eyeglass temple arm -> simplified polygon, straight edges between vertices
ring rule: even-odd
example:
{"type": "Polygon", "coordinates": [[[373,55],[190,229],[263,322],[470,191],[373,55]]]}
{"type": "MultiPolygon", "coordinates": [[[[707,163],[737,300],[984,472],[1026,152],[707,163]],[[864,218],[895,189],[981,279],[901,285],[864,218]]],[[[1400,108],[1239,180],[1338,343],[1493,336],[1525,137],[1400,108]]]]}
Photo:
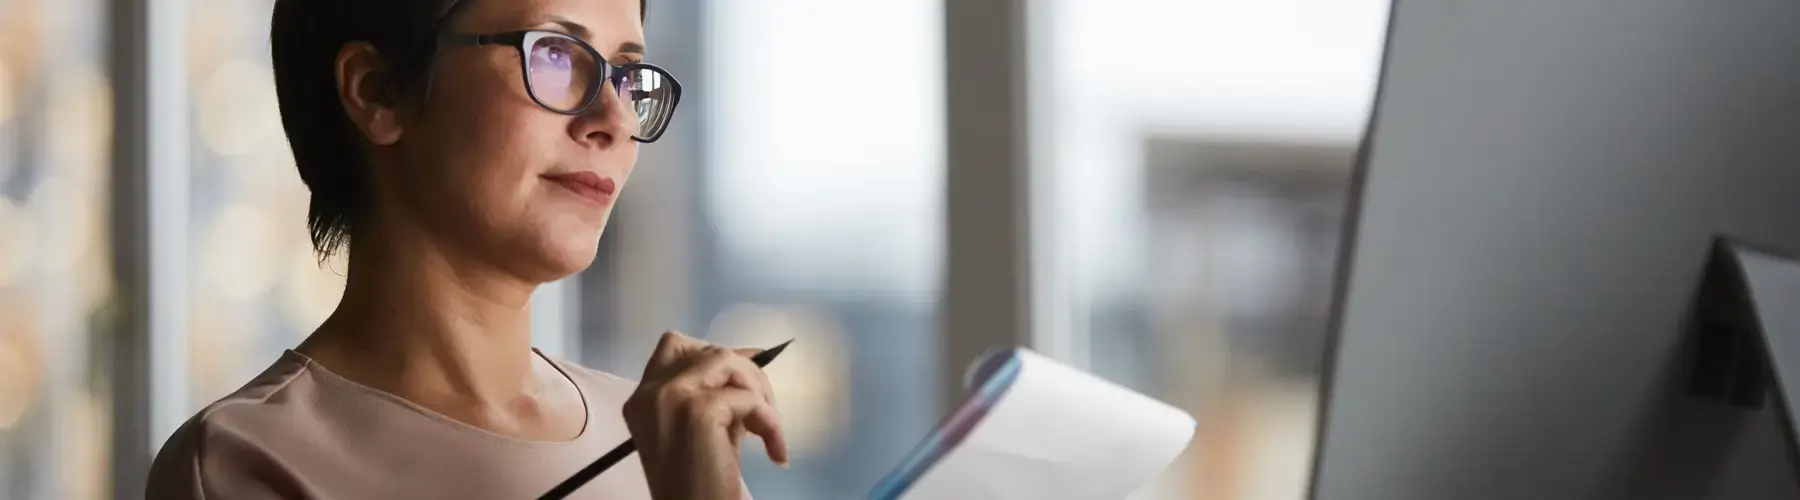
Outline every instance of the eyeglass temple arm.
{"type": "Polygon", "coordinates": [[[441,39],[446,43],[456,45],[478,46],[485,45],[511,45],[520,43],[524,37],[524,33],[507,33],[505,34],[486,35],[466,34],[446,34],[441,39]]]}

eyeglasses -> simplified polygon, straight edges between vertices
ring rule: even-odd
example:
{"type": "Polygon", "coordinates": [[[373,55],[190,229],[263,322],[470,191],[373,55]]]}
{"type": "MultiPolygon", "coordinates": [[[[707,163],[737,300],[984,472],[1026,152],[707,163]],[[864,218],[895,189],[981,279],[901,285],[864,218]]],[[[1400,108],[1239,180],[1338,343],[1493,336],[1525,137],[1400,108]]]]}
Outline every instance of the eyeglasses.
{"type": "Polygon", "coordinates": [[[528,94],[540,106],[560,114],[577,115],[584,113],[597,101],[604,83],[611,82],[621,100],[629,103],[635,112],[637,128],[632,137],[642,143],[654,142],[666,130],[681,96],[680,83],[666,71],[653,65],[640,63],[612,65],[588,43],[569,35],[550,31],[527,30],[487,35],[458,34],[445,37],[447,43],[470,46],[505,45],[516,47],[520,54],[522,72],[528,94]]]}

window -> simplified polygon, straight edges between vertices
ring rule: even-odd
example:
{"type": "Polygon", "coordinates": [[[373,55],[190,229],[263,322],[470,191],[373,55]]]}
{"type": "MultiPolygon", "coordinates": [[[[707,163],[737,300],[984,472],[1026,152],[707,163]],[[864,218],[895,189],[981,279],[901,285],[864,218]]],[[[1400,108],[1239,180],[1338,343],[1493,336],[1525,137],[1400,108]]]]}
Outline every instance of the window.
{"type": "Polygon", "coordinates": [[[339,259],[320,264],[314,255],[304,225],[309,193],[299,178],[280,122],[267,43],[273,2],[269,0],[187,0],[186,46],[190,136],[189,169],[188,277],[190,301],[188,344],[190,413],[236,390],[315,328],[334,309],[343,287],[344,262],[339,259]]]}
{"type": "Polygon", "coordinates": [[[1143,499],[1303,499],[1309,480],[1337,252],[1358,144],[1372,105],[1388,8],[1386,0],[1160,1],[1052,1],[1044,47],[1034,47],[1044,80],[1033,82],[1044,93],[1037,169],[1050,177],[1038,217],[1060,221],[1053,233],[1036,235],[1058,257],[1050,272],[1062,273],[1074,310],[1068,317],[1085,351],[1077,354],[1094,372],[1189,411],[1200,423],[1190,450],[1143,499]]]}
{"type": "Polygon", "coordinates": [[[105,327],[112,298],[108,192],[111,179],[112,89],[107,74],[103,24],[84,21],[106,19],[105,3],[97,1],[0,0],[0,497],[22,499],[96,499],[109,497],[112,402],[106,356],[105,327]]]}
{"type": "Polygon", "coordinates": [[[796,343],[770,367],[793,452],[793,468],[785,471],[766,463],[759,445],[746,446],[746,481],[760,498],[833,499],[862,497],[937,422],[937,301],[940,264],[943,164],[941,8],[936,2],[890,1],[781,0],[764,2],[671,2],[655,4],[650,21],[651,59],[676,73],[693,92],[666,138],[647,147],[604,240],[601,259],[582,284],[586,362],[626,376],[637,376],[657,334],[673,328],[730,345],[772,345],[794,337],[796,343]],[[686,53],[695,32],[706,33],[697,49],[686,53]]]}

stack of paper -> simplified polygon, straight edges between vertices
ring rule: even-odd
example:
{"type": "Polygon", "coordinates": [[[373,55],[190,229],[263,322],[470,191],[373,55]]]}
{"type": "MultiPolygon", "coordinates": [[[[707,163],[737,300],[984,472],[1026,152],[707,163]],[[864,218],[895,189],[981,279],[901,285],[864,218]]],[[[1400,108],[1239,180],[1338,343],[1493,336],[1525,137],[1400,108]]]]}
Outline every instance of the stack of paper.
{"type": "Polygon", "coordinates": [[[971,395],[948,417],[871,494],[871,499],[988,500],[1119,500],[1148,484],[1188,446],[1196,424],[1190,415],[1156,400],[1021,348],[995,352],[978,361],[970,379],[971,395]]]}

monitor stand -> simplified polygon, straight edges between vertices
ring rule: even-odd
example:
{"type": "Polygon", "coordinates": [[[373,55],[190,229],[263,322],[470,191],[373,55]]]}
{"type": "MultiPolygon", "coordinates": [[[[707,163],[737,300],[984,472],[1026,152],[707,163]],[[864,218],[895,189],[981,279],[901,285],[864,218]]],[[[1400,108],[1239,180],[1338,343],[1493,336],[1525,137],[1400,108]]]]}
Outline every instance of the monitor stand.
{"type": "Polygon", "coordinates": [[[1772,398],[1785,436],[1790,460],[1800,464],[1800,441],[1797,442],[1791,404],[1799,399],[1794,391],[1800,391],[1800,259],[1784,252],[1728,237],[1715,241],[1689,324],[1695,349],[1688,394],[1745,408],[1760,409],[1772,398]]]}

